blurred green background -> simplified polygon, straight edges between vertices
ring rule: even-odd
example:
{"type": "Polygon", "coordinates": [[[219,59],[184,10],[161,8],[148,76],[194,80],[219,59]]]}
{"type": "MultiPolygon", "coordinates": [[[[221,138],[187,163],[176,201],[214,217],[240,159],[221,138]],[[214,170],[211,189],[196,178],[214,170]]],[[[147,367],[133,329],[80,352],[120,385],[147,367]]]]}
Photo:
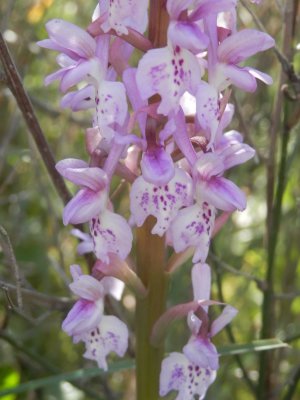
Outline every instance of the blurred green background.
{"type": "MultiPolygon", "coordinates": [[[[61,215],[63,206],[54,189],[10,91],[1,79],[0,86],[0,222],[9,235],[20,270],[23,287],[29,290],[23,293],[24,308],[21,312],[16,306],[14,273],[0,246],[0,391],[8,387],[40,378],[95,365],[82,358],[82,345],[72,345],[71,339],[59,329],[72,300],[68,287],[70,264],[79,263],[86,268],[84,259],[76,255],[76,241],[62,224],[61,215]]],[[[280,64],[271,50],[250,60],[250,64],[272,75],[275,84],[269,88],[260,83],[255,94],[245,94],[235,89],[234,94],[239,110],[230,128],[239,130],[248,136],[244,139],[256,148],[260,156],[231,172],[230,176],[248,195],[248,209],[242,213],[235,213],[213,242],[213,256],[208,260],[213,269],[213,299],[223,299],[240,310],[231,327],[231,331],[237,343],[247,343],[259,338],[261,326],[262,289],[260,284],[265,278],[267,261],[266,244],[266,159],[269,153],[271,122],[274,102],[277,95],[280,72],[280,64]]],[[[84,144],[84,129],[90,126],[90,112],[73,113],[59,108],[60,96],[57,83],[44,87],[43,78],[56,69],[55,53],[38,48],[36,41],[46,38],[45,23],[52,18],[63,18],[86,28],[97,1],[74,0],[13,0],[0,2],[0,18],[1,28],[33,104],[42,128],[57,160],[69,157],[86,158],[84,144]]],[[[274,280],[275,336],[289,342],[290,347],[275,352],[274,362],[276,366],[274,399],[283,398],[285,385],[291,381],[300,363],[300,284],[299,277],[300,227],[299,212],[300,190],[299,125],[295,124],[290,134],[287,159],[287,184],[283,200],[282,218],[276,254],[274,280]]],[[[2,397],[6,400],[99,399],[134,399],[134,371],[124,370],[103,376],[76,380],[76,385],[65,381],[55,382],[38,389],[2,397]]],[[[235,399],[250,400],[255,398],[244,379],[241,367],[233,356],[222,357],[217,380],[208,392],[207,399],[235,399]]],[[[265,1],[261,7],[252,6],[267,30],[281,47],[282,18],[279,1],[265,1]]],[[[191,262],[177,271],[172,278],[168,299],[169,305],[189,300],[191,296],[190,272],[191,262]]],[[[186,324],[182,320],[171,327],[167,342],[167,351],[180,351],[189,336],[186,324]]],[[[120,305],[110,301],[108,308],[118,311],[131,327],[134,320],[134,297],[127,290],[120,305]]],[[[253,385],[258,381],[258,354],[248,353],[240,357],[253,385]]],[[[254,27],[253,19],[246,9],[239,6],[239,27],[254,27]]],[[[115,206],[124,216],[129,217],[128,201],[118,198],[115,206]]],[[[220,346],[230,343],[228,332],[224,331],[215,339],[215,344],[220,346]]],[[[294,59],[295,67],[299,74],[300,55],[296,51],[294,59]]],[[[277,161],[279,157],[279,145],[276,154],[277,161]]],[[[300,398],[299,390],[294,399],[300,398]]],[[[281,123],[277,135],[281,135],[281,123]]],[[[77,189],[70,185],[72,193],[77,189]]]]}

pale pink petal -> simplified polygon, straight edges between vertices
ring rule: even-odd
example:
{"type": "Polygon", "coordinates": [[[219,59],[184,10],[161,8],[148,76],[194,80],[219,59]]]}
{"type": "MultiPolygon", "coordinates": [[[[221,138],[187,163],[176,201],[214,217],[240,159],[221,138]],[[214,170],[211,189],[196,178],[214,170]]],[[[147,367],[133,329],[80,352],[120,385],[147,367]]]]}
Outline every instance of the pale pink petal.
{"type": "Polygon", "coordinates": [[[190,399],[189,395],[188,384],[189,378],[188,376],[189,372],[188,368],[189,364],[187,358],[181,353],[177,353],[173,352],[167,357],[163,360],[161,368],[160,379],[160,396],[165,396],[171,391],[175,390],[179,392],[176,400],[186,400],[190,399]]]}
{"type": "Polygon", "coordinates": [[[101,283],[96,279],[89,275],[81,275],[69,285],[70,288],[72,292],[83,299],[96,302],[98,300],[104,297],[104,291],[101,283]]]}
{"type": "Polygon", "coordinates": [[[61,101],[60,102],[60,106],[63,108],[70,108],[74,111],[84,110],[87,109],[95,107],[95,90],[93,86],[92,85],[88,85],[83,88],[73,92],[68,93],[62,97],[61,101]]]}
{"type": "Polygon", "coordinates": [[[210,340],[205,338],[199,337],[193,337],[183,349],[183,352],[188,359],[195,364],[203,368],[208,368],[211,370],[217,370],[219,367],[218,355],[216,347],[212,344],[210,340]]]}
{"type": "Polygon", "coordinates": [[[246,197],[243,191],[236,186],[233,182],[225,178],[221,177],[213,177],[209,182],[201,181],[197,183],[197,190],[202,194],[202,198],[217,208],[224,211],[231,211],[238,210],[243,211],[246,207],[246,197]]]}
{"type": "MultiPolygon", "coordinates": [[[[199,332],[202,325],[202,321],[193,313],[195,312],[190,311],[187,317],[187,323],[190,330],[193,335],[198,335],[199,332]]],[[[203,305],[202,307],[204,308],[203,305]]],[[[207,305],[206,308],[207,310],[207,305]]]]}
{"type": "Polygon", "coordinates": [[[202,80],[197,91],[196,98],[197,116],[200,127],[206,132],[207,136],[210,140],[214,139],[219,123],[220,114],[219,105],[219,98],[217,89],[202,80]]]}
{"type": "Polygon", "coordinates": [[[181,106],[183,111],[185,115],[190,115],[194,116],[196,113],[196,97],[187,92],[185,92],[181,98],[180,102],[180,106],[181,106]]]}
{"type": "Polygon", "coordinates": [[[168,47],[150,50],[143,56],[139,63],[136,79],[139,90],[142,98],[147,99],[156,93],[160,94],[162,101],[157,111],[167,116],[172,110],[177,111],[181,97],[186,90],[191,92],[195,91],[197,85],[200,81],[201,71],[197,58],[193,54],[186,50],[177,46],[174,49],[168,47]]]}
{"type": "Polygon", "coordinates": [[[106,173],[101,169],[97,167],[90,167],[86,165],[85,166],[83,161],[80,168],[79,160],[73,159],[66,159],[62,160],[56,164],[56,168],[62,176],[77,185],[88,188],[94,191],[98,191],[103,190],[107,187],[108,181],[106,173]]]}
{"type": "Polygon", "coordinates": [[[183,112],[180,108],[178,112],[174,117],[171,113],[173,119],[169,118],[168,124],[170,124],[172,128],[173,132],[173,137],[176,144],[191,166],[193,166],[197,160],[197,155],[195,151],[191,142],[189,134],[187,130],[187,125],[185,122],[185,117],[183,112]]]}
{"type": "Polygon", "coordinates": [[[230,82],[239,88],[248,92],[253,92],[257,89],[257,84],[256,80],[252,74],[245,68],[241,68],[231,65],[225,65],[223,66],[224,70],[224,74],[229,81],[230,82]]]}
{"type": "Polygon", "coordinates": [[[119,301],[121,300],[124,291],[125,283],[120,280],[116,278],[110,276],[108,277],[104,277],[101,281],[104,291],[105,294],[109,294],[119,301]]]}
{"type": "Polygon", "coordinates": [[[195,247],[195,253],[193,257],[193,262],[205,262],[208,253],[210,242],[210,238],[212,233],[215,216],[215,212],[214,208],[208,205],[205,201],[201,206],[197,204],[179,211],[170,228],[170,235],[175,252],[180,252],[190,247],[195,247]]]}
{"type": "Polygon", "coordinates": [[[72,276],[73,281],[77,280],[82,275],[82,271],[80,266],[76,264],[74,264],[70,266],[70,272],[72,276]]]}
{"type": "Polygon", "coordinates": [[[221,118],[220,123],[221,130],[224,130],[231,122],[234,114],[235,108],[233,104],[228,103],[226,106],[221,118]]]}
{"type": "Polygon", "coordinates": [[[113,253],[118,255],[121,259],[125,259],[128,255],[131,249],[133,236],[129,225],[123,217],[107,210],[100,214],[99,218],[93,218],[90,224],[90,228],[94,243],[94,250],[96,257],[106,263],[109,263],[109,258],[108,253],[113,253]]]}
{"type": "Polygon", "coordinates": [[[60,69],[59,70],[54,72],[55,73],[50,74],[45,77],[44,82],[45,86],[47,86],[53,82],[53,81],[57,80],[61,80],[67,72],[73,69],[75,67],[71,66],[73,67],[68,67],[60,69]]]}
{"type": "Polygon", "coordinates": [[[250,67],[247,67],[244,69],[248,70],[248,71],[251,75],[257,79],[261,80],[263,82],[268,85],[271,85],[273,82],[273,80],[271,76],[260,71],[254,68],[250,67]]]}
{"type": "Polygon", "coordinates": [[[82,255],[93,252],[94,247],[92,239],[89,241],[85,241],[78,244],[77,249],[77,253],[80,255],[82,255]]]}
{"type": "Polygon", "coordinates": [[[178,394],[175,400],[194,400],[195,396],[199,396],[199,400],[204,399],[207,390],[211,383],[215,380],[216,372],[208,368],[202,368],[188,359],[184,354],[178,353],[171,353],[168,357],[163,360],[160,377],[160,395],[164,396],[171,391],[174,390],[178,392],[178,394]]]}
{"type": "Polygon", "coordinates": [[[167,10],[172,20],[173,19],[178,19],[179,16],[182,11],[188,9],[188,8],[191,4],[194,1],[192,0],[167,0],[167,10]]]}
{"type": "MultiPolygon", "coordinates": [[[[204,263],[205,264],[198,263],[193,266],[192,271],[192,282],[193,288],[194,300],[208,300],[210,299],[211,277],[211,271],[209,265],[204,263]]],[[[207,306],[203,306],[203,307],[207,312],[207,306]]]]}
{"type": "Polygon", "coordinates": [[[124,161],[125,166],[131,171],[135,174],[138,175],[139,171],[138,167],[139,163],[140,156],[141,150],[137,145],[133,145],[129,147],[127,151],[127,156],[125,160],[124,161]]]}
{"type": "Polygon", "coordinates": [[[275,43],[273,38],[267,34],[263,32],[251,29],[244,29],[230,36],[223,41],[219,46],[217,51],[219,60],[222,62],[233,64],[236,64],[257,53],[268,49],[274,46],[275,43]]]}
{"type": "Polygon", "coordinates": [[[122,126],[124,122],[127,115],[127,103],[125,89],[124,84],[120,82],[103,81],[100,86],[98,94],[98,101],[96,97],[97,109],[97,125],[101,127],[115,123],[117,123],[122,126]]]}
{"type": "Polygon", "coordinates": [[[63,53],[60,53],[56,58],[57,63],[63,68],[68,67],[72,67],[77,65],[77,61],[76,63],[72,58],[67,55],[63,53]]]}
{"type": "Polygon", "coordinates": [[[238,310],[231,306],[227,305],[223,310],[220,316],[216,319],[213,322],[210,329],[210,336],[214,336],[222,330],[226,325],[230,323],[233,318],[237,315],[238,311],[238,310]]]}
{"type": "Polygon", "coordinates": [[[191,21],[196,21],[200,19],[202,19],[209,16],[213,14],[217,14],[224,11],[229,11],[233,9],[236,5],[236,0],[213,0],[215,1],[207,0],[201,0],[201,1],[197,3],[199,4],[189,17],[190,22],[191,21]]]}
{"type": "Polygon", "coordinates": [[[58,19],[53,19],[46,23],[46,28],[48,32],[50,38],[58,44],[58,45],[70,50],[84,58],[89,58],[93,56],[95,52],[96,47],[96,43],[94,39],[84,30],[73,24],[69,22],[58,19]]]}
{"type": "Polygon", "coordinates": [[[80,159],[70,158],[66,159],[64,159],[60,161],[56,164],[56,168],[61,175],[64,176],[66,170],[67,170],[70,168],[87,168],[89,167],[88,163],[80,159]]]}
{"type": "Polygon", "coordinates": [[[96,48],[95,53],[96,57],[100,60],[103,70],[103,79],[105,79],[105,73],[107,73],[109,55],[110,43],[110,35],[103,34],[101,35],[96,37],[96,48]]]}
{"type": "Polygon", "coordinates": [[[64,225],[70,224],[78,224],[90,221],[94,217],[102,211],[105,206],[107,199],[107,195],[105,191],[95,192],[89,189],[80,189],[77,193],[70,201],[65,207],[63,213],[63,221],[64,225]]]}
{"type": "Polygon", "coordinates": [[[192,198],[192,180],[188,174],[184,171],[176,167],[174,176],[167,185],[157,186],[149,183],[144,180],[142,176],[138,177],[132,185],[130,195],[130,208],[132,215],[133,222],[137,224],[137,226],[141,226],[149,215],[152,215],[157,218],[157,222],[152,231],[153,234],[163,235],[181,207],[191,204],[192,198]]]}
{"type": "Polygon", "coordinates": [[[234,144],[243,142],[243,137],[241,133],[235,130],[231,130],[224,133],[224,134],[220,143],[218,146],[221,145],[221,147],[224,143],[225,147],[230,143],[234,144]]]}
{"type": "Polygon", "coordinates": [[[143,178],[149,183],[151,183],[157,186],[166,184],[173,178],[175,173],[174,164],[172,159],[170,155],[161,147],[157,146],[158,147],[151,148],[144,152],[142,158],[140,165],[141,167],[143,178]]]}
{"type": "Polygon", "coordinates": [[[202,153],[196,163],[194,167],[194,174],[196,177],[196,179],[207,180],[211,179],[214,176],[222,174],[224,171],[224,165],[223,161],[221,157],[215,153],[202,153]]]}
{"type": "Polygon", "coordinates": [[[114,28],[119,35],[124,34],[128,34],[128,30],[127,27],[131,27],[141,33],[143,33],[146,29],[148,18],[147,12],[148,2],[147,0],[118,0],[110,1],[109,5],[108,14],[108,18],[101,26],[105,33],[114,28]]]}
{"type": "MultiPolygon", "coordinates": [[[[122,71],[126,68],[128,68],[128,63],[131,56],[134,50],[134,47],[124,40],[118,37],[116,37],[112,43],[110,47],[110,59],[111,63],[116,69],[120,68],[120,71],[122,71]]],[[[110,80],[116,80],[114,79],[107,79],[110,80]]]]}
{"type": "MultiPolygon", "coordinates": [[[[136,78],[137,68],[127,68],[123,73],[123,81],[125,85],[130,102],[134,111],[137,112],[143,108],[147,106],[147,101],[142,99],[137,86],[136,78]]],[[[147,116],[145,112],[139,112],[137,117],[142,135],[146,134],[145,133],[146,120],[147,116]]]]}
{"type": "Polygon", "coordinates": [[[168,28],[168,37],[174,46],[177,45],[192,52],[193,54],[197,54],[202,51],[206,49],[209,43],[209,38],[204,34],[196,23],[189,22],[185,21],[171,21],[168,28]]]}
{"type": "Polygon", "coordinates": [[[226,147],[224,147],[221,149],[216,148],[216,154],[220,155],[223,160],[224,165],[224,169],[226,170],[235,166],[243,163],[247,161],[255,156],[255,151],[253,148],[246,144],[234,141],[236,142],[231,143],[229,142],[226,147]]]}
{"type": "Polygon", "coordinates": [[[103,311],[103,302],[95,302],[79,299],[74,305],[64,320],[62,324],[62,328],[68,335],[73,336],[81,335],[90,330],[94,328],[100,321],[102,317],[103,311]]]}
{"type": "Polygon", "coordinates": [[[84,81],[95,84],[103,79],[103,72],[102,67],[99,60],[95,58],[91,58],[90,60],[86,61],[82,61],[65,73],[61,80],[60,89],[62,92],[66,92],[69,88],[84,81]]]}
{"type": "Polygon", "coordinates": [[[83,356],[88,359],[96,361],[99,367],[107,371],[107,364],[106,357],[112,352],[117,354],[118,356],[123,357],[128,347],[128,335],[129,337],[127,326],[115,316],[103,316],[99,324],[92,330],[88,333],[84,334],[80,339],[85,342],[86,350],[83,356]]]}
{"type": "Polygon", "coordinates": [[[80,60],[80,56],[74,52],[70,50],[65,48],[54,41],[50,39],[46,39],[44,40],[36,42],[38,43],[36,44],[44,48],[56,51],[58,51],[67,55],[72,59],[76,61],[80,60]]]}

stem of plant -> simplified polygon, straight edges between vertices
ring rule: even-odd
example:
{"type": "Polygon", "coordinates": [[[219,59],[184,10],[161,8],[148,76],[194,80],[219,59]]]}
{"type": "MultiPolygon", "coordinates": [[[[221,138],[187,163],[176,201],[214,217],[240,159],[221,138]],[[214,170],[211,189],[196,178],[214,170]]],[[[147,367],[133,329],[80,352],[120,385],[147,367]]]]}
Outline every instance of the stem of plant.
{"type": "Polygon", "coordinates": [[[154,223],[154,217],[149,217],[141,228],[137,229],[137,271],[138,275],[149,292],[144,299],[137,298],[136,315],[136,368],[137,390],[137,400],[157,400],[159,397],[159,374],[164,351],[163,345],[159,347],[153,347],[150,343],[151,332],[154,324],[165,310],[167,282],[167,274],[165,270],[166,257],[165,256],[165,239],[151,233],[154,223]]]}
{"type": "MultiPolygon", "coordinates": [[[[159,397],[159,376],[164,350],[163,344],[158,348],[151,345],[150,340],[152,329],[157,320],[165,310],[166,306],[166,296],[168,277],[166,270],[166,257],[165,238],[150,234],[156,220],[152,217],[148,217],[143,226],[137,230],[137,274],[148,291],[147,296],[143,299],[137,299],[136,312],[136,364],[137,400],[157,400],[159,397]]],[[[166,33],[169,20],[165,0],[152,0],[150,3],[149,20],[149,39],[155,47],[166,46],[167,37],[166,33]]],[[[156,122],[149,117],[147,123],[146,130],[151,134],[157,135],[156,128],[156,122]]]]}
{"type": "MultiPolygon", "coordinates": [[[[264,295],[262,310],[262,322],[261,339],[273,337],[276,328],[275,324],[274,293],[274,277],[276,249],[278,241],[278,234],[280,223],[282,208],[282,201],[286,183],[285,179],[287,164],[287,150],[291,128],[289,125],[291,110],[291,103],[287,96],[279,92],[274,117],[275,123],[271,137],[271,145],[269,157],[268,176],[267,205],[268,210],[267,221],[267,268],[265,281],[267,285],[264,295]],[[277,130],[280,125],[280,115],[278,111],[283,104],[282,140],[281,140],[280,159],[276,193],[273,199],[275,176],[275,162],[276,136],[277,130]]],[[[274,356],[273,352],[267,352],[260,355],[259,364],[259,380],[257,394],[257,400],[271,399],[274,386],[276,379],[276,372],[274,368],[274,356]]],[[[294,14],[297,4],[297,0],[287,0],[285,4],[283,32],[283,51],[287,60],[291,63],[293,56],[293,40],[295,32],[294,25],[294,14]]],[[[290,79],[290,74],[283,68],[282,74],[280,80],[281,85],[290,79]]]]}

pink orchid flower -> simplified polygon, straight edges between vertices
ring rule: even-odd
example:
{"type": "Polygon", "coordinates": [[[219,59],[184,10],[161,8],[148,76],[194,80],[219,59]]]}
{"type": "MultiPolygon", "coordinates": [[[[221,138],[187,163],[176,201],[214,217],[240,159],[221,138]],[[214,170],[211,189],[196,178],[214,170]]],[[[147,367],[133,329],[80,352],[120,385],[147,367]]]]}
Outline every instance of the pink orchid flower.
{"type": "Polygon", "coordinates": [[[246,206],[246,199],[244,193],[232,182],[222,176],[224,171],[234,166],[245,162],[253,157],[255,152],[251,147],[243,143],[241,136],[238,132],[232,131],[224,135],[214,152],[204,153],[200,153],[198,159],[194,165],[194,182],[196,203],[178,211],[177,215],[172,221],[168,233],[168,240],[173,246],[175,251],[180,252],[190,247],[196,248],[193,258],[193,262],[205,262],[208,252],[214,225],[216,208],[224,211],[231,212],[237,209],[242,211],[246,206]]]}
{"type": "Polygon", "coordinates": [[[273,82],[271,77],[268,75],[251,67],[245,67],[239,66],[239,63],[243,61],[247,58],[259,52],[264,51],[273,47],[275,43],[273,38],[266,33],[251,29],[245,29],[233,34],[222,41],[218,47],[217,52],[217,59],[218,59],[215,70],[212,72],[211,83],[220,90],[223,90],[231,84],[233,84],[243,90],[250,92],[256,91],[257,84],[256,79],[258,79],[269,85],[273,82]]]}
{"type": "MultiPolygon", "coordinates": [[[[189,315],[192,336],[188,343],[183,348],[183,353],[172,352],[163,362],[161,370],[160,381],[160,395],[164,396],[173,390],[179,392],[175,400],[193,400],[195,395],[199,395],[199,399],[203,399],[209,386],[212,384],[216,377],[216,372],[219,367],[217,348],[211,343],[211,338],[217,334],[222,329],[236,316],[237,310],[230,306],[226,306],[220,316],[214,320],[209,329],[209,322],[207,312],[208,306],[200,307],[199,318],[194,314],[189,315]]],[[[192,270],[192,279],[194,295],[194,300],[209,300],[210,294],[211,273],[210,268],[207,264],[195,264],[192,270]]]]}
{"type": "Polygon", "coordinates": [[[70,181],[81,187],[81,188],[68,204],[65,206],[63,214],[63,221],[65,225],[70,224],[80,224],[88,221],[105,209],[108,197],[108,179],[106,173],[101,169],[97,167],[91,167],[84,161],[76,159],[67,159],[59,161],[56,165],[56,168],[61,175],[70,181]]]}
{"type": "Polygon", "coordinates": [[[114,29],[118,35],[128,35],[128,27],[133,28],[142,34],[146,29],[148,21],[148,0],[115,0],[111,1],[103,0],[99,0],[99,3],[93,15],[93,20],[100,18],[102,19],[101,26],[104,32],[109,32],[110,29],[114,29]]]}
{"type": "Polygon", "coordinates": [[[175,172],[174,176],[167,184],[161,185],[156,185],[148,182],[141,176],[136,179],[131,188],[130,197],[131,222],[141,226],[149,215],[152,215],[157,218],[157,222],[152,231],[153,234],[157,234],[161,236],[164,234],[177,214],[179,209],[192,203],[192,179],[185,171],[175,166],[175,172]]]}
{"type": "Polygon", "coordinates": [[[54,19],[47,22],[46,27],[49,35],[49,39],[38,42],[39,46],[60,52],[57,61],[61,69],[45,78],[45,84],[48,85],[53,81],[59,79],[60,81],[60,89],[64,92],[75,84],[79,83],[82,79],[98,80],[102,78],[104,73],[103,67],[96,56],[97,44],[96,40],[90,36],[87,32],[73,24],[59,19],[54,19]]]}
{"type": "Polygon", "coordinates": [[[104,302],[104,296],[110,293],[115,296],[119,301],[123,288],[123,283],[114,278],[103,278],[101,282],[89,275],[83,275],[80,266],[76,265],[71,265],[71,272],[74,281],[70,285],[70,289],[80,298],[75,304],[68,314],[62,324],[62,328],[68,335],[73,336],[74,344],[81,341],[85,342],[86,350],[83,357],[94,360],[98,363],[99,368],[107,369],[106,357],[110,352],[114,352],[120,356],[124,355],[127,349],[128,343],[128,331],[126,325],[115,316],[103,316],[104,302]],[[119,288],[121,284],[121,292],[119,288]]]}
{"type": "Polygon", "coordinates": [[[197,90],[197,86],[204,71],[196,57],[189,51],[177,45],[174,48],[170,43],[167,47],[150,50],[142,57],[139,63],[136,78],[139,91],[142,99],[147,99],[157,93],[161,96],[161,102],[158,108],[157,112],[162,114],[167,115],[172,111],[178,111],[180,99],[185,91],[193,93],[197,90]]]}
{"type": "Polygon", "coordinates": [[[194,1],[190,0],[181,1],[177,0],[167,0],[167,9],[171,19],[168,29],[168,37],[174,46],[178,45],[196,54],[206,49],[209,43],[209,39],[203,28],[203,20],[211,15],[216,15],[221,12],[229,10],[236,6],[236,0],[217,0],[213,1],[209,0],[194,1]],[[189,9],[194,6],[192,10],[189,9]]]}
{"type": "Polygon", "coordinates": [[[133,238],[131,229],[126,220],[120,215],[107,210],[105,210],[97,217],[92,218],[90,222],[90,230],[94,246],[94,252],[97,258],[105,263],[109,263],[109,253],[113,253],[117,255],[123,260],[127,257],[131,250],[133,238]]]}

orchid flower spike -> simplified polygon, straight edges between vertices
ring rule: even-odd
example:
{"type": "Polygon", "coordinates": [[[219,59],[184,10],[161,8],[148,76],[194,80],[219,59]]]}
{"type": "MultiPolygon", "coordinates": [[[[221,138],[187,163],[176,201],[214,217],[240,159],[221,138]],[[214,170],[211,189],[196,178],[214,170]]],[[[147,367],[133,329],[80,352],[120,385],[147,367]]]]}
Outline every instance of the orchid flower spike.
{"type": "Polygon", "coordinates": [[[70,270],[74,280],[70,285],[70,289],[80,298],[75,304],[68,314],[62,324],[62,329],[69,335],[73,337],[74,344],[83,341],[86,347],[85,358],[95,360],[100,368],[107,370],[107,366],[106,357],[110,352],[114,352],[120,356],[125,354],[128,344],[128,331],[126,325],[115,316],[103,316],[104,302],[104,296],[110,293],[120,300],[120,296],[119,283],[115,278],[103,278],[101,282],[91,276],[82,274],[80,266],[76,265],[72,265],[70,270]]]}

